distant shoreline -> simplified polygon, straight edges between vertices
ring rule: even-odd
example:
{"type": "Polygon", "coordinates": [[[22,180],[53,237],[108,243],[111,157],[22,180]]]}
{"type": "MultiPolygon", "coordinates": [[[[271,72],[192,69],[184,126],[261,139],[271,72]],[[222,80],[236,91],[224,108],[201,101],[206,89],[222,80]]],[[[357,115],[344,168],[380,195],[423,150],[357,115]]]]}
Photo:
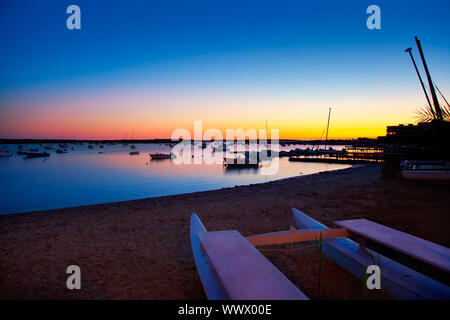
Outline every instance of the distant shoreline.
{"type": "MultiPolygon", "coordinates": [[[[110,140],[104,139],[33,139],[0,139],[0,144],[15,144],[58,143],[137,143],[149,144],[166,143],[174,143],[179,142],[168,139],[114,139],[110,140]]],[[[356,138],[354,139],[331,139],[326,142],[327,145],[350,145],[354,143],[363,141],[366,142],[373,142],[378,140],[374,138],[356,138]]],[[[323,145],[326,141],[314,139],[310,140],[292,139],[278,139],[279,143],[295,144],[323,145]]],[[[203,140],[203,142],[213,142],[210,140],[203,140]]],[[[267,143],[272,142],[268,138],[267,143]]],[[[244,141],[248,144],[248,139],[244,141]]]]}

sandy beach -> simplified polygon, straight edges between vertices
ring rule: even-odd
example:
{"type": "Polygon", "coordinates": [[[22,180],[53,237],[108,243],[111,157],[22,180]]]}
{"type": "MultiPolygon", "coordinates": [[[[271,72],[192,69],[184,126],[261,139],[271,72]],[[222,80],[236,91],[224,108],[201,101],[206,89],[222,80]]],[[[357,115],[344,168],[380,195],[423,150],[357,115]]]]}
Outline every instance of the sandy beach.
{"type": "MultiPolygon", "coordinates": [[[[450,246],[449,186],[406,182],[392,175],[385,175],[380,165],[370,165],[259,184],[188,194],[31,213],[0,216],[0,298],[5,299],[205,299],[191,252],[189,236],[189,221],[191,213],[196,212],[209,230],[236,229],[245,236],[255,234],[286,229],[295,224],[290,208],[295,207],[330,227],[335,220],[366,218],[446,246],[450,246]],[[82,274],[82,290],[67,290],[65,283],[67,278],[66,267],[72,264],[80,266],[82,274]]],[[[312,246],[285,246],[261,250],[292,282],[313,299],[361,299],[362,283],[329,261],[325,262],[323,275],[324,291],[319,298],[317,286],[317,253],[312,246]]]]}

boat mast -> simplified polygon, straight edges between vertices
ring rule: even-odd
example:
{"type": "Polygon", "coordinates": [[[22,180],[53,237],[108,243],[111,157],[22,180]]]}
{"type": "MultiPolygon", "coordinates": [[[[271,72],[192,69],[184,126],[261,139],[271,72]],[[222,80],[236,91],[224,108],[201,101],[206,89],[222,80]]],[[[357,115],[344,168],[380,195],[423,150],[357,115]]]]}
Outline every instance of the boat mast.
{"type": "Polygon", "coordinates": [[[267,118],[266,120],[266,139],[268,139],[268,135],[267,126],[267,118]]]}
{"type": "Polygon", "coordinates": [[[433,83],[431,77],[430,73],[427,66],[419,39],[418,39],[416,35],[415,40],[418,47],[427,77],[429,83],[429,87],[430,89],[433,102],[437,119],[442,121],[443,119],[442,113],[438,100],[433,83]]]}
{"type": "Polygon", "coordinates": [[[325,145],[325,149],[326,151],[328,136],[329,124],[330,120],[331,108],[329,108],[328,120],[327,124],[326,135],[325,145]]]}
{"type": "Polygon", "coordinates": [[[429,106],[434,118],[435,118],[435,113],[430,100],[429,98],[423,82],[420,74],[414,59],[411,50],[412,52],[412,48],[408,48],[404,51],[407,52],[408,52],[411,58],[413,63],[420,82],[423,90],[425,94],[429,106]]]}
{"type": "Polygon", "coordinates": [[[449,108],[450,108],[450,106],[448,102],[445,97],[439,89],[436,84],[434,84],[439,93],[446,103],[449,108]]]}

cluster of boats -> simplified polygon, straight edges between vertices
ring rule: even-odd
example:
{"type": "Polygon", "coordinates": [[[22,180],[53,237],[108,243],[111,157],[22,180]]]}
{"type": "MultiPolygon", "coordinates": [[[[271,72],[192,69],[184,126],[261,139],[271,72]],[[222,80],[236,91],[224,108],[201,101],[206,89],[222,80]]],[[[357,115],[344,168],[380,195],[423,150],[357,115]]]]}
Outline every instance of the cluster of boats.
{"type": "MultiPolygon", "coordinates": [[[[223,150],[227,152],[223,159],[223,165],[230,168],[251,167],[259,167],[264,159],[275,156],[284,157],[289,157],[295,160],[302,156],[308,157],[327,156],[345,156],[347,150],[336,150],[331,147],[326,149],[314,148],[307,148],[305,149],[297,148],[287,151],[283,150],[278,152],[269,149],[260,151],[246,151],[242,152],[234,151],[228,151],[236,149],[223,144],[223,150]]],[[[450,182],[450,162],[445,160],[406,160],[401,165],[401,173],[403,178],[409,180],[426,181],[446,183],[450,182]]],[[[40,144],[40,148],[27,147],[23,145],[18,145],[16,153],[19,155],[25,156],[25,158],[36,158],[41,157],[46,158],[50,156],[50,151],[60,154],[68,153],[70,148],[68,144],[61,143],[57,145],[51,144],[48,145],[40,144]]],[[[172,159],[172,153],[150,153],[151,160],[168,159],[172,159]]],[[[0,150],[0,157],[10,157],[14,154],[7,149],[6,146],[2,146],[0,150]]],[[[130,145],[130,155],[139,155],[140,153],[135,145],[130,145]]],[[[93,149],[96,145],[100,148],[104,148],[104,144],[94,143],[88,145],[88,149],[93,149]]],[[[202,148],[209,147],[203,143],[202,148]]],[[[85,144],[83,141],[74,144],[85,144]]],[[[122,145],[128,146],[127,143],[122,145]]],[[[73,146],[71,150],[75,150],[73,146]]]]}
{"type": "Polygon", "coordinates": [[[346,150],[345,149],[341,150],[336,150],[331,147],[327,148],[329,149],[317,149],[305,148],[307,149],[296,148],[289,151],[280,151],[279,153],[279,157],[287,157],[306,156],[311,156],[330,155],[345,154],[346,150]]]}
{"type": "MultiPolygon", "coordinates": [[[[59,144],[57,149],[54,145],[46,145],[40,144],[41,148],[46,151],[42,151],[38,148],[33,148],[27,149],[27,147],[23,145],[18,145],[17,150],[15,154],[25,156],[25,158],[34,158],[43,157],[45,158],[50,156],[50,153],[48,151],[54,150],[55,152],[60,154],[64,153],[68,153],[68,144],[59,144]]],[[[14,154],[8,150],[4,147],[0,151],[0,157],[10,157],[14,154]]],[[[73,146],[71,150],[74,150],[73,146]]]]}
{"type": "Polygon", "coordinates": [[[34,148],[32,149],[27,150],[24,146],[20,145],[19,144],[17,154],[20,155],[24,155],[26,159],[27,158],[47,157],[51,156],[50,155],[50,153],[46,152],[40,152],[39,149],[34,148]]]}
{"type": "MultiPolygon", "coordinates": [[[[41,152],[40,150],[36,148],[30,149],[27,150],[25,146],[19,145],[18,148],[17,154],[20,155],[25,155],[27,159],[28,158],[46,157],[50,157],[50,153],[45,151],[41,152]]],[[[57,149],[54,145],[45,145],[41,144],[40,146],[45,150],[49,150],[47,151],[53,150],[57,153],[59,154],[68,153],[68,148],[69,148],[67,144],[59,144],[57,149]]],[[[71,149],[74,150],[74,148],[71,149]]]]}
{"type": "MultiPolygon", "coordinates": [[[[62,143],[61,144],[55,145],[51,144],[47,145],[42,144],[38,145],[42,148],[32,148],[25,145],[18,145],[15,153],[18,155],[25,156],[27,158],[50,157],[50,151],[60,154],[69,153],[68,149],[75,150],[74,146],[70,148],[68,144],[62,143]]],[[[172,159],[172,153],[149,153],[150,157],[154,160],[161,159],[172,159]]],[[[2,146],[0,150],[0,157],[12,157],[14,154],[7,149],[6,146],[2,146]]],[[[135,145],[130,145],[130,155],[139,155],[140,153],[135,145]]],[[[105,147],[103,144],[94,143],[96,144],[89,144],[87,149],[93,149],[97,146],[102,149],[105,147]]],[[[80,142],[75,144],[80,144],[85,145],[85,143],[80,142]]],[[[128,144],[123,144],[124,146],[128,146],[128,144]]],[[[99,153],[105,153],[100,151],[99,153]]],[[[116,143],[111,143],[112,145],[116,143]]]]}

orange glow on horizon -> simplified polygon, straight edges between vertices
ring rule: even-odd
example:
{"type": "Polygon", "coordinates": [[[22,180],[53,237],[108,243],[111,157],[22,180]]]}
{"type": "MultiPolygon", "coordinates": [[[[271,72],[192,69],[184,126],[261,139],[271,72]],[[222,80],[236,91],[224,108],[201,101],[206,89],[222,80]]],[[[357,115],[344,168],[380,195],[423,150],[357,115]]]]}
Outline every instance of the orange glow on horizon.
{"type": "Polygon", "coordinates": [[[264,129],[267,118],[270,138],[270,129],[279,129],[279,139],[324,139],[329,106],[333,105],[328,139],[348,139],[362,137],[375,138],[386,134],[386,126],[414,122],[414,111],[419,104],[415,101],[416,97],[398,97],[388,96],[383,99],[366,101],[363,97],[340,97],[339,104],[335,98],[312,99],[306,98],[281,99],[276,97],[259,97],[206,95],[183,93],[175,95],[165,92],[135,93],[125,92],[104,92],[91,95],[77,96],[71,99],[55,98],[51,99],[17,98],[1,101],[13,107],[6,112],[0,109],[0,138],[71,139],[103,139],[107,140],[120,139],[169,139],[174,129],[185,128],[193,134],[194,120],[203,120],[203,132],[210,128],[217,128],[225,135],[226,129],[264,129]]]}

